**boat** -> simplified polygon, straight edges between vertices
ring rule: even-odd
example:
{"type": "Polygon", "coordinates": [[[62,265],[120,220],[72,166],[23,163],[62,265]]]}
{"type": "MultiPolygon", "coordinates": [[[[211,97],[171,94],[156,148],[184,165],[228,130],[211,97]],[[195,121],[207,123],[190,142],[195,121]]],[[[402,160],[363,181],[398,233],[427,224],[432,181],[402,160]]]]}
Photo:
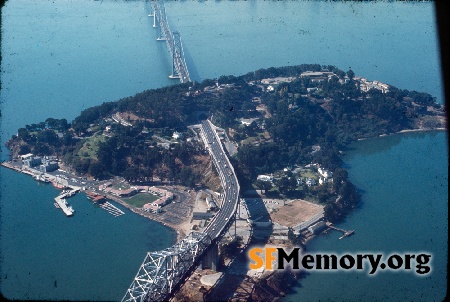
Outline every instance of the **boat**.
{"type": "Polygon", "coordinates": [[[69,188],[65,185],[59,180],[58,181],[58,177],[56,177],[53,181],[52,183],[55,188],[63,190],[67,189],[69,188]]]}
{"type": "Polygon", "coordinates": [[[46,183],[49,183],[50,181],[47,177],[42,174],[40,175],[35,175],[33,176],[35,180],[46,183]]]}
{"type": "Polygon", "coordinates": [[[52,182],[53,186],[58,189],[64,190],[68,188],[67,187],[61,183],[55,180],[56,181],[52,182]]]}

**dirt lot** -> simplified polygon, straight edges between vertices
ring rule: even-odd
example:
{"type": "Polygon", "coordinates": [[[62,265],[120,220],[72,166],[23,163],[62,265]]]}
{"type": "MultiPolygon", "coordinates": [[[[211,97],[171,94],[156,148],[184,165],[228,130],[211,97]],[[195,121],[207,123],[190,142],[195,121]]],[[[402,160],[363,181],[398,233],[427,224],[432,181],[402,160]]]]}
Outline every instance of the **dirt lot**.
{"type": "Polygon", "coordinates": [[[292,227],[310,219],[315,215],[321,213],[324,207],[313,203],[302,200],[294,200],[288,204],[287,202],[285,206],[281,206],[273,210],[271,214],[270,214],[272,221],[278,223],[283,226],[292,227]]]}

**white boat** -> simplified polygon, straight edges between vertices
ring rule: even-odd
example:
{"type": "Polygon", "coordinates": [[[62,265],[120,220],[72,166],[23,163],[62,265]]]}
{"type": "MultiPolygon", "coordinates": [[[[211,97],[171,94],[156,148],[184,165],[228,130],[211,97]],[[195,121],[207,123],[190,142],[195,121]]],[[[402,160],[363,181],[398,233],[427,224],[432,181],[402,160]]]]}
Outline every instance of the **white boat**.
{"type": "Polygon", "coordinates": [[[42,175],[35,175],[33,176],[35,180],[46,183],[49,183],[50,182],[48,178],[41,174],[42,175]]]}

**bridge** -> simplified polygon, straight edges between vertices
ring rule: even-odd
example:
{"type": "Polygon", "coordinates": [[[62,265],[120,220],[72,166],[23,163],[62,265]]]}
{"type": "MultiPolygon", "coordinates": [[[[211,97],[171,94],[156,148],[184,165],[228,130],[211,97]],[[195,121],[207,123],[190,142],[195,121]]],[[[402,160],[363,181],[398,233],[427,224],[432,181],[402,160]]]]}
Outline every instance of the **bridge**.
{"type": "Polygon", "coordinates": [[[179,78],[181,83],[189,82],[191,81],[185,58],[183,47],[180,34],[178,31],[172,32],[170,28],[167,20],[165,7],[163,0],[152,0],[151,3],[153,13],[148,16],[153,17],[153,27],[157,28],[157,21],[159,24],[159,37],[156,39],[159,41],[166,41],[167,46],[172,57],[172,74],[168,77],[173,79],[179,78]]]}
{"type": "Polygon", "coordinates": [[[224,192],[222,196],[223,200],[221,208],[203,232],[192,232],[182,240],[171,247],[161,251],[148,252],[133,281],[122,300],[123,301],[165,301],[171,298],[184,282],[199,265],[206,266],[210,265],[212,269],[217,261],[217,244],[234,220],[239,202],[239,186],[235,172],[224,150],[213,124],[209,120],[203,122],[200,126],[200,135],[207,149],[218,172],[224,192]]]}

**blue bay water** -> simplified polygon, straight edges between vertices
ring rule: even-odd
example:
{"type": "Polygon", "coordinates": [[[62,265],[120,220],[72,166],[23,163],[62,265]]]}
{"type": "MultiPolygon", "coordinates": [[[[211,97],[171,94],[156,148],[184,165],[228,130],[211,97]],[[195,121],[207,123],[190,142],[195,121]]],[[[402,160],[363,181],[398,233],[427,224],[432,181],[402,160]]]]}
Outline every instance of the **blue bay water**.
{"type": "Polygon", "coordinates": [[[354,272],[326,273],[314,271],[304,279],[300,280],[301,286],[285,300],[288,301],[443,301],[446,295],[446,279],[448,255],[448,169],[447,134],[442,132],[404,134],[361,141],[352,145],[353,149],[344,158],[350,179],[362,192],[362,205],[339,227],[355,230],[355,235],[338,241],[340,234],[336,232],[320,236],[308,245],[308,252],[339,253],[381,253],[387,257],[392,253],[410,253],[415,254],[426,253],[432,255],[432,272],[428,275],[422,276],[416,275],[414,271],[379,272],[374,276],[368,276],[368,272],[354,272]]]}
{"type": "MultiPolygon", "coordinates": [[[[346,71],[350,66],[357,75],[391,84],[399,88],[429,92],[443,103],[433,4],[388,2],[365,3],[298,1],[173,1],[165,4],[172,30],[180,30],[191,75],[196,81],[226,74],[238,75],[261,68],[309,63],[332,64],[346,71]]],[[[168,79],[171,65],[165,43],[155,41],[157,34],[148,15],[150,3],[141,1],[25,1],[9,0],[2,11],[2,79],[1,102],[2,159],[7,159],[6,140],[25,124],[37,123],[49,117],[73,119],[84,109],[150,89],[178,83],[168,79]]],[[[1,292],[19,298],[113,300],[120,299],[135,273],[146,251],[169,246],[175,238],[170,230],[129,212],[120,220],[91,205],[82,194],[71,200],[77,213],[68,220],[52,204],[56,192],[51,186],[40,186],[30,178],[1,168],[1,256],[1,292]]],[[[442,182],[448,163],[447,156],[442,156],[447,142],[447,136],[442,133],[395,136],[356,144],[354,154],[346,156],[351,180],[364,191],[362,206],[342,226],[357,230],[357,235],[337,241],[337,233],[314,241],[311,248],[317,250],[361,250],[400,251],[430,248],[437,256],[446,251],[447,217],[447,184],[442,182]],[[429,157],[434,151],[443,149],[440,156],[429,157]]],[[[302,281],[302,286],[291,300],[340,300],[366,298],[370,300],[381,289],[403,300],[440,300],[444,279],[442,270],[437,270],[432,276],[420,279],[402,274],[379,274],[374,278],[349,274],[310,276],[302,281]],[[419,288],[433,287],[426,293],[406,287],[409,282],[419,288]],[[342,285],[347,278],[354,287],[342,285]]],[[[436,257],[436,263],[443,263],[442,257],[436,257]]]]}
{"type": "Polygon", "coordinates": [[[67,201],[75,210],[74,217],[67,218],[62,211],[53,205],[53,199],[61,192],[49,184],[40,184],[26,175],[2,168],[1,199],[1,293],[8,298],[24,299],[91,300],[117,300],[121,299],[148,251],[168,247],[174,242],[176,234],[162,225],[135,214],[117,204],[126,214],[118,217],[114,217],[88,200],[81,192],[67,201]]]}

